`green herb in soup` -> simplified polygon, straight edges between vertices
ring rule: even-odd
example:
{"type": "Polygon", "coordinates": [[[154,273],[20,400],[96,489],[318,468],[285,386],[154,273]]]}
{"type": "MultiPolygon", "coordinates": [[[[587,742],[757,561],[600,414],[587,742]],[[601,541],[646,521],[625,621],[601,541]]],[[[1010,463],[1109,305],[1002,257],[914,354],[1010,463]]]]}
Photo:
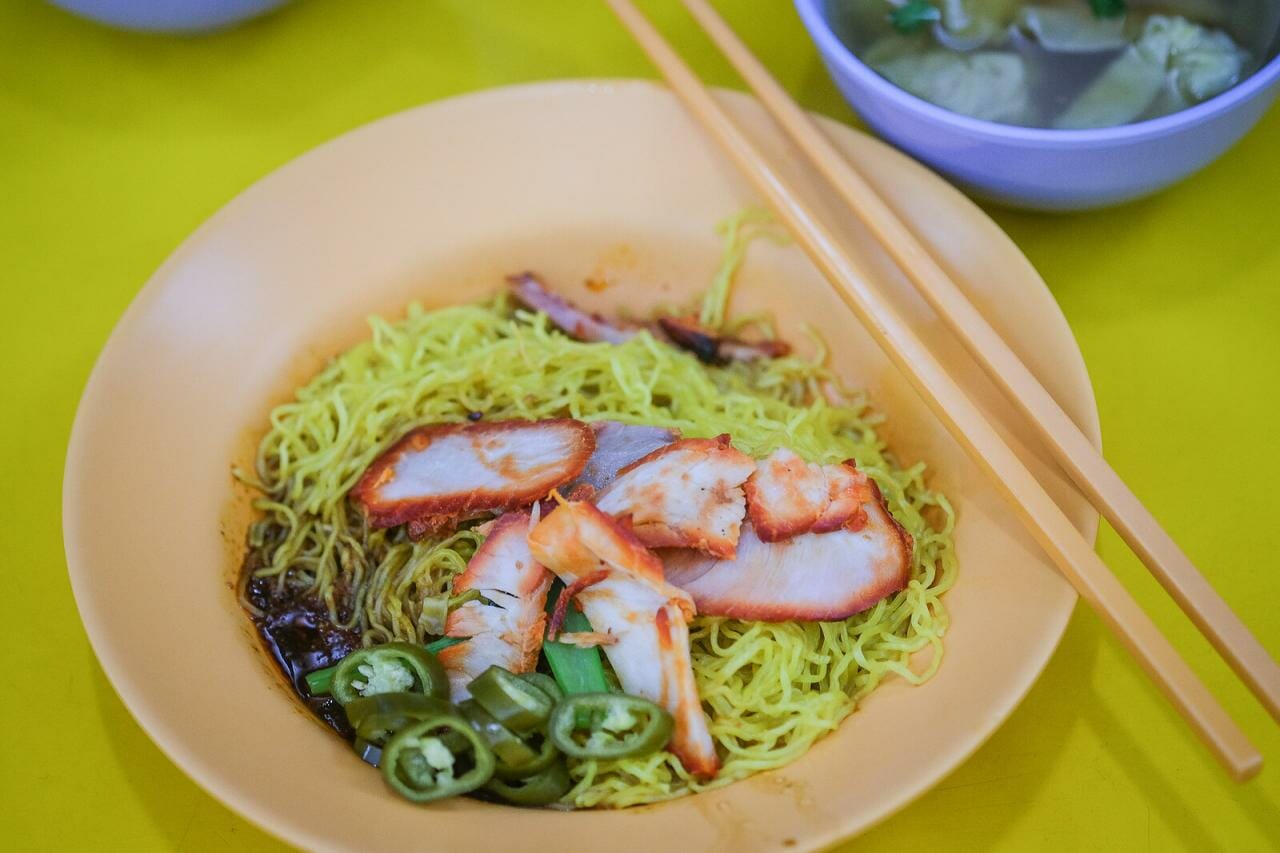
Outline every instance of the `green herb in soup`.
{"type": "Polygon", "coordinates": [[[989,121],[1033,127],[1080,129],[1122,125],[1170,114],[1217,96],[1255,72],[1275,51],[1280,22],[1279,0],[1004,0],[832,0],[831,20],[851,50],[889,81],[923,99],[954,112],[989,121]]]}

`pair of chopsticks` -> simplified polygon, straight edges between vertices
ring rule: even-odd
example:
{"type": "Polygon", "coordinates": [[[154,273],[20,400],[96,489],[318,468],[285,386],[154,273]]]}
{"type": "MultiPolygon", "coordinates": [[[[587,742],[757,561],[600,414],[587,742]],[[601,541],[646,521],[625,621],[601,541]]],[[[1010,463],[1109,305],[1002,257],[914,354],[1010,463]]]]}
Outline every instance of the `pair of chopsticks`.
{"type": "MultiPolygon", "coordinates": [[[[1102,618],[1235,780],[1244,781],[1259,771],[1263,757],[965,393],[814,212],[769,164],[680,57],[629,0],[606,0],[690,112],[752,182],[795,239],[933,411],[988,476],[1065,577],[1102,618]]],[[[752,54],[706,0],[682,0],[685,6],[772,115],[1031,425],[1083,493],[1117,531],[1275,719],[1280,720],[1280,668],[1161,526],[907,227],[752,54]]]]}

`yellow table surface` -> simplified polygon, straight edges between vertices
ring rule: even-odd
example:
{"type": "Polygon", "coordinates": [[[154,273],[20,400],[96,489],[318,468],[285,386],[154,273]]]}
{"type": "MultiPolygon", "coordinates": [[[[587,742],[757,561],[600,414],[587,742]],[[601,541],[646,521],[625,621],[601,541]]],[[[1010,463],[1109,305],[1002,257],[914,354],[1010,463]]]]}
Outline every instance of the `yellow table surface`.
{"type": "MultiPolygon", "coordinates": [[[[0,0],[0,586],[4,599],[0,716],[0,832],[10,849],[280,849],[283,845],[214,801],[163,756],[130,717],[104,677],[76,615],[61,544],[60,497],[64,453],[78,398],[96,356],[132,296],[180,241],[227,200],[270,170],[343,131],[421,102],[478,89],[549,78],[654,76],[600,2],[581,0],[306,0],[280,14],[227,33],[196,39],[138,36],[104,30],[32,0],[0,0]]],[[[1280,241],[1276,208],[1280,193],[1280,111],[1273,111],[1244,142],[1203,173],[1156,198],[1105,212],[1060,217],[991,210],[1047,279],[1079,339],[1097,392],[1108,456],[1271,650],[1280,649],[1280,571],[1275,538],[1280,526],[1280,241]]],[[[1232,785],[1090,611],[1079,607],[1058,652],[1020,709],[973,758],[912,806],[847,845],[848,850],[1280,850],[1280,731],[1166,598],[1112,531],[1103,528],[1098,548],[1274,764],[1248,785],[1232,785]]],[[[788,2],[722,1],[720,8],[788,87],[809,107],[853,123],[788,2]]],[[[647,5],[704,76],[720,85],[741,85],[671,1],[647,5]]],[[[199,677],[200,649],[192,649],[192,677],[199,677]]]]}

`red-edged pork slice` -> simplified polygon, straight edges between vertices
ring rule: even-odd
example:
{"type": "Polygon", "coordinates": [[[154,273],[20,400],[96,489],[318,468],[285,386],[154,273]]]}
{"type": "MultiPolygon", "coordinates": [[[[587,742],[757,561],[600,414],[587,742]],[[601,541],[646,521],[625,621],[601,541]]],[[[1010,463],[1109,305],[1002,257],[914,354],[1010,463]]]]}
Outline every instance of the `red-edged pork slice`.
{"type": "Polygon", "coordinates": [[[586,484],[598,492],[615,479],[619,471],[656,450],[674,442],[681,436],[678,430],[652,426],[627,424],[615,421],[597,421],[590,424],[595,434],[596,446],[582,473],[568,488],[586,484]]]}
{"type": "Polygon", "coordinates": [[[642,330],[642,326],[604,318],[598,314],[587,312],[550,290],[537,275],[528,271],[506,277],[512,295],[529,309],[545,313],[552,323],[571,337],[586,342],[604,342],[618,344],[626,341],[642,330]]]}
{"type": "Polygon", "coordinates": [[[614,639],[602,647],[625,692],[644,697],[668,709],[676,724],[668,747],[690,773],[707,779],[717,774],[719,763],[694,681],[688,641],[688,621],[696,612],[688,595],[664,581],[662,562],[620,524],[588,503],[570,501],[542,520],[529,535],[529,545],[536,559],[557,575],[571,589],[594,630],[614,639]]]}
{"type": "Polygon", "coordinates": [[[616,517],[628,517],[637,538],[648,547],[684,547],[697,549],[717,557],[728,558],[733,556],[745,511],[745,499],[742,486],[755,469],[754,460],[731,446],[727,434],[714,439],[682,439],[659,449],[622,469],[615,480],[596,496],[595,504],[602,510],[616,517]]]}
{"type": "Polygon", "coordinates": [[[780,357],[791,353],[790,345],[781,341],[748,341],[730,336],[723,336],[700,325],[695,318],[670,316],[658,318],[656,323],[639,323],[609,318],[584,310],[553,291],[534,273],[526,271],[507,277],[508,286],[515,299],[529,309],[545,313],[554,325],[573,338],[586,342],[622,343],[643,330],[648,330],[654,337],[690,352],[706,364],[722,364],[733,361],[747,362],[780,357]]]}
{"type": "Polygon", "coordinates": [[[667,580],[690,593],[700,613],[771,622],[788,621],[833,621],[850,617],[903,588],[908,583],[913,544],[910,535],[892,518],[872,482],[872,499],[860,506],[867,518],[858,530],[845,526],[828,533],[805,533],[780,541],[764,542],[749,523],[743,527],[735,559],[721,561],[687,549],[663,553],[667,580]]]}
{"type": "Polygon", "coordinates": [[[519,420],[424,426],[410,431],[372,464],[352,490],[351,497],[362,506],[372,527],[385,528],[412,521],[410,535],[442,529],[487,511],[502,511],[527,505],[579,476],[595,448],[595,434],[586,423],[570,419],[552,419],[533,422],[519,420]]]}
{"type": "Polygon", "coordinates": [[[744,486],[747,502],[747,513],[758,537],[765,542],[775,542],[808,532],[825,533],[848,527],[856,529],[867,521],[862,506],[872,499],[872,482],[850,462],[834,465],[820,465],[807,462],[787,448],[780,448],[768,457],[756,463],[756,469],[744,486]]]}
{"type": "Polygon", "coordinates": [[[545,606],[552,575],[534,559],[528,545],[531,517],[525,512],[506,513],[496,520],[464,571],[453,580],[453,595],[475,589],[493,604],[477,601],[467,602],[448,613],[445,625],[445,636],[467,638],[465,642],[444,649],[438,655],[450,679],[452,700],[459,701],[470,695],[467,687],[472,680],[494,664],[516,673],[534,671],[543,642],[546,619],[545,606]]]}
{"type": "Polygon", "coordinates": [[[781,341],[748,341],[719,334],[702,326],[693,317],[663,317],[658,319],[658,324],[668,340],[677,346],[691,352],[701,361],[708,364],[723,364],[733,361],[748,362],[781,357],[791,353],[790,345],[781,341]]]}

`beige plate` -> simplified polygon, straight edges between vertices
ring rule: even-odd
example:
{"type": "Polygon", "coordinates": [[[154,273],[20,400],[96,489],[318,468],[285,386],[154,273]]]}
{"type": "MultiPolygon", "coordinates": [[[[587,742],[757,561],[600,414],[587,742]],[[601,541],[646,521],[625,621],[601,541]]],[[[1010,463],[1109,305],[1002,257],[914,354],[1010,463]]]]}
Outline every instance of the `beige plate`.
{"type": "MultiPolygon", "coordinates": [[[[511,809],[460,800],[420,809],[391,796],[378,776],[302,710],[270,667],[235,604],[231,583],[249,515],[247,495],[233,489],[229,467],[248,461],[269,409],[330,356],[363,337],[370,312],[398,313],[411,299],[437,306],[489,294],[505,272],[534,267],[581,301],[642,309],[688,298],[706,285],[719,259],[713,224],[754,198],[665,90],[642,82],[566,82],[498,90],[422,107],[357,130],[297,160],[252,187],[200,228],[155,274],[119,324],[93,372],[75,423],[65,473],[64,530],[71,577],[83,621],[104,669],[127,706],[168,756],[219,799],[269,831],[309,848],[487,850],[503,837],[525,849],[612,849],[746,850],[818,847],[863,829],[916,797],[970,754],[1008,715],[1042,670],[1062,633],[1076,598],[990,488],[794,246],[754,245],[733,302],[736,312],[772,311],[794,341],[808,322],[832,345],[832,362],[850,382],[867,388],[889,420],[883,433],[904,460],[928,460],[932,479],[959,508],[960,581],[945,599],[953,617],[945,663],[935,680],[920,689],[888,682],[844,725],[794,765],[720,790],[656,807],[576,814],[511,809]],[[597,295],[582,286],[589,275],[615,285],[597,295]]],[[[1057,397],[1097,440],[1096,411],[1081,356],[1051,295],[1020,252],[978,209],[924,168],[865,136],[830,122],[836,140],[915,226],[1057,397]]],[[[1009,421],[1005,407],[924,306],[906,296],[897,277],[879,272],[924,334],[994,416],[1009,421]]],[[[1092,538],[1097,517],[1041,460],[1032,460],[1078,526],[1092,538]]],[[[725,94],[725,101],[775,153],[785,150],[758,107],[743,96],[725,94]]]]}

